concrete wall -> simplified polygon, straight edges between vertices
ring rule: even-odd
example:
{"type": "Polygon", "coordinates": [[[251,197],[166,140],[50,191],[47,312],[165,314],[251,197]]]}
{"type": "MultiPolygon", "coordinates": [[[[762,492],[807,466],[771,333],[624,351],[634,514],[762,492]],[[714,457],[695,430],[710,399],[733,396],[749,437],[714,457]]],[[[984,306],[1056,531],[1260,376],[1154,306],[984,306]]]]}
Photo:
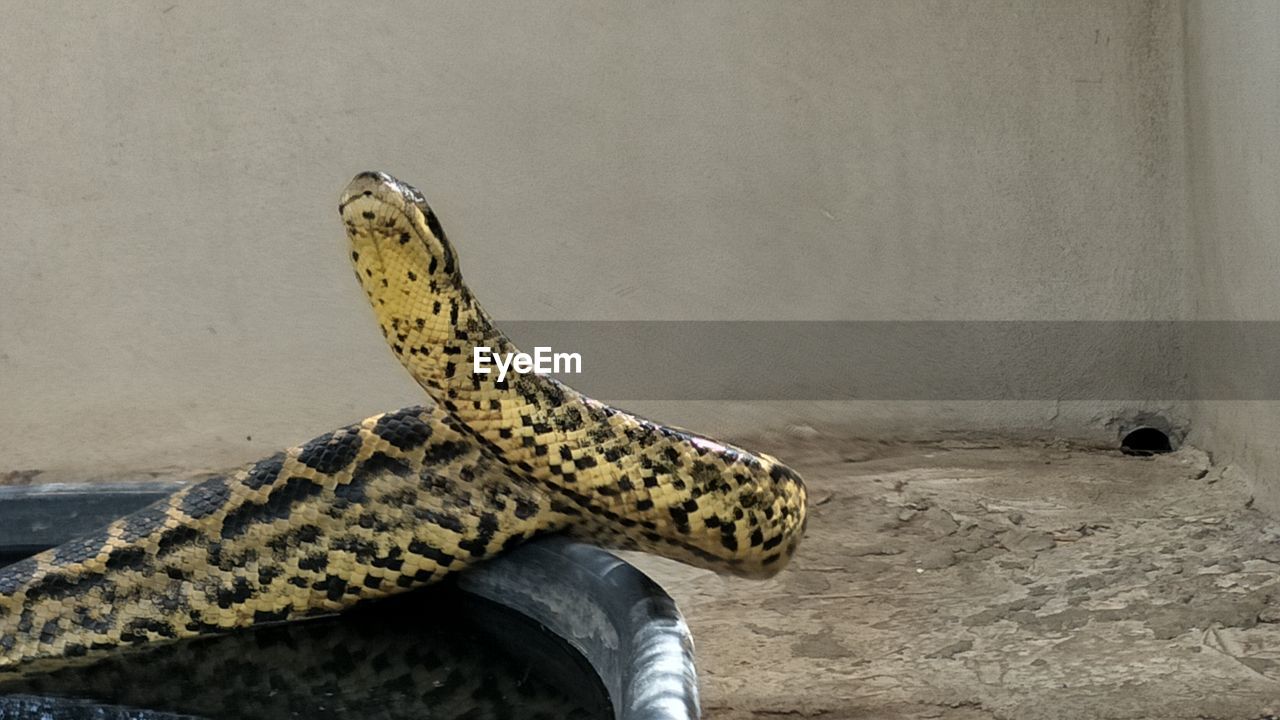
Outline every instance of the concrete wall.
{"type": "MultiPolygon", "coordinates": [[[[340,187],[359,169],[382,168],[422,187],[451,232],[475,292],[497,317],[525,319],[1131,319],[1187,317],[1192,253],[1185,216],[1182,5],[1175,2],[858,2],[416,3],[204,4],[164,0],[116,6],[68,2],[8,7],[0,31],[0,194],[0,470],[46,469],[78,476],[133,468],[215,466],[246,460],[368,414],[415,402],[421,395],[390,356],[348,270],[334,205],[340,187]]],[[[804,419],[853,424],[862,432],[967,427],[1097,434],[1125,407],[1047,401],[1020,403],[653,404],[640,410],[713,432],[804,419]]]]}
{"type": "MultiPolygon", "coordinates": [[[[1280,80],[1280,43],[1275,32],[1280,26],[1280,4],[1267,0],[1190,2],[1187,7],[1187,80],[1190,175],[1193,226],[1196,239],[1194,295],[1197,319],[1280,321],[1280,80]]],[[[1251,478],[1260,505],[1280,511],[1280,402],[1256,401],[1208,401],[1195,404],[1192,441],[1213,451],[1217,462],[1236,466],[1251,478]]],[[[1201,352],[1197,373],[1200,384],[1228,387],[1241,376],[1214,362],[1213,353],[1201,352]]],[[[1249,388],[1238,388],[1240,396],[1247,397],[1249,388]]]]}

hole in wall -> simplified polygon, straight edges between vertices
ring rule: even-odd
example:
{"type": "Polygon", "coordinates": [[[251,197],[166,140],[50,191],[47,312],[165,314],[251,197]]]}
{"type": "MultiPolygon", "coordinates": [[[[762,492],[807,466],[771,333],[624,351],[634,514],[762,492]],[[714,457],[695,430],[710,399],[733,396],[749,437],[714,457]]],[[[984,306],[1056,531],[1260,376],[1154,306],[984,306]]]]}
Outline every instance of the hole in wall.
{"type": "Polygon", "coordinates": [[[1138,456],[1149,456],[1157,454],[1170,453],[1173,449],[1173,445],[1168,433],[1153,427],[1143,426],[1128,432],[1121,441],[1120,449],[1124,454],[1138,456]]]}

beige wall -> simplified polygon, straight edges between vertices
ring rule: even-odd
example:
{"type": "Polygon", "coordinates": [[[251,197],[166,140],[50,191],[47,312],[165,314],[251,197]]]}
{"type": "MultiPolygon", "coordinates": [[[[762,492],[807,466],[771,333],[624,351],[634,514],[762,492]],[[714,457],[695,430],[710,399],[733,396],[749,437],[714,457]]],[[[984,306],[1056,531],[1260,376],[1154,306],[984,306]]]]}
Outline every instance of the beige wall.
{"type": "MultiPolygon", "coordinates": [[[[0,26],[0,194],[0,470],[50,469],[76,476],[135,468],[211,466],[246,460],[362,416],[416,401],[420,395],[386,350],[348,268],[334,206],[339,188],[358,169],[384,168],[422,187],[454,237],[473,288],[498,318],[935,319],[1131,319],[1188,317],[1193,249],[1187,232],[1181,3],[1172,2],[773,2],[228,4],[160,2],[117,5],[79,3],[12,5],[0,26]]],[[[800,420],[850,424],[862,432],[975,427],[1082,434],[1110,433],[1127,404],[1025,403],[719,405],[651,403],[642,410],[714,432],[800,420]]],[[[1245,107],[1245,88],[1218,88],[1245,107]]]]}
{"type": "MultiPolygon", "coordinates": [[[[1187,8],[1187,74],[1192,215],[1196,245],[1196,317],[1206,320],[1280,320],[1280,44],[1276,32],[1280,25],[1280,3],[1267,0],[1191,2],[1187,8]]],[[[1194,441],[1213,451],[1217,461],[1243,469],[1253,481],[1259,502],[1273,511],[1280,507],[1280,402],[1201,402],[1194,409],[1194,441]]],[[[1198,372],[1202,383],[1229,386],[1234,378],[1205,351],[1198,372]]]]}

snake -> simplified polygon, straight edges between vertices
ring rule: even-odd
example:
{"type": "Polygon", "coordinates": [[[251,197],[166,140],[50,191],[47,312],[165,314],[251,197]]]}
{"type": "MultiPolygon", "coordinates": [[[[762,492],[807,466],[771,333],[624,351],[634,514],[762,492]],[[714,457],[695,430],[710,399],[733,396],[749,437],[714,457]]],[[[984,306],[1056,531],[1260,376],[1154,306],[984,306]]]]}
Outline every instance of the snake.
{"type": "Polygon", "coordinates": [[[389,347],[428,396],[420,404],[369,417],[232,472],[192,484],[99,530],[0,569],[0,674],[30,674],[94,661],[107,653],[346,611],[358,605],[427,586],[543,534],[562,533],[611,549],[642,551],[718,572],[760,580],[777,574],[793,556],[806,526],[806,491],[800,475],[772,456],[644,419],[584,395],[549,375],[514,367],[503,377],[475,368],[475,348],[506,354],[519,352],[479,304],[462,277],[458,254],[420,191],[380,171],[356,175],[341,195],[338,210],[347,235],[351,263],[389,347]]]}

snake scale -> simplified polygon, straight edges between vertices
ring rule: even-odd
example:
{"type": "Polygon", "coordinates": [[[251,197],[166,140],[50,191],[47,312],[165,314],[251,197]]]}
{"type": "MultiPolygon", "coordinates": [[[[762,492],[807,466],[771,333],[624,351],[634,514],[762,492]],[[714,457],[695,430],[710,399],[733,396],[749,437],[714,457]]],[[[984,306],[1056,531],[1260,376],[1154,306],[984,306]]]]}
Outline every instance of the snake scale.
{"type": "Polygon", "coordinates": [[[547,376],[513,370],[503,379],[472,371],[472,348],[483,345],[503,353],[515,352],[464,284],[456,252],[419,191],[383,173],[361,173],[348,184],[339,205],[356,274],[395,355],[426,391],[432,402],[368,418],[257,462],[233,474],[195,484],[95,532],[0,570],[0,673],[28,673],[94,659],[106,651],[337,612],[363,602],[424,586],[541,534],[563,532],[609,548],[642,550],[702,567],[748,577],[770,577],[794,554],[805,527],[805,490],[799,475],[775,459],[642,419],[594,400],[547,376]]]}

